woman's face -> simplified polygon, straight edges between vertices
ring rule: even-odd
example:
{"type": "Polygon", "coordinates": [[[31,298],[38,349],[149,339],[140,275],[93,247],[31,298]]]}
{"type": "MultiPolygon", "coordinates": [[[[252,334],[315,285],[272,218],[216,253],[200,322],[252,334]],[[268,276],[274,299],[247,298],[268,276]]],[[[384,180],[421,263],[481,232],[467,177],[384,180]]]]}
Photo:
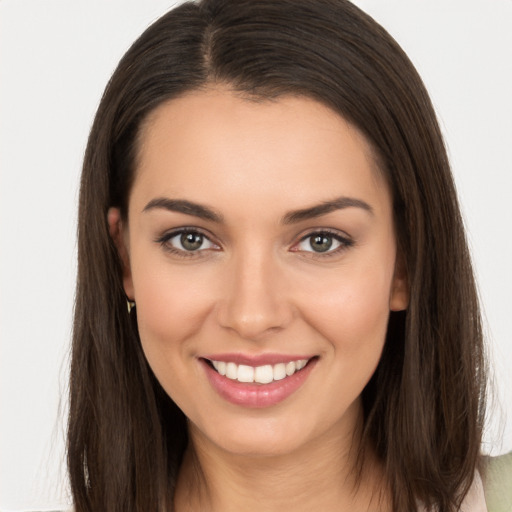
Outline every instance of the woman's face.
{"type": "Polygon", "coordinates": [[[303,97],[284,97],[274,101],[249,101],[223,89],[191,93],[162,105],[152,114],[142,130],[136,175],[129,201],[128,223],[123,225],[116,210],[109,211],[110,226],[125,261],[124,291],[135,301],[139,330],[144,353],[159,382],[190,420],[191,435],[237,454],[284,454],[327,436],[351,436],[361,414],[360,395],[380,359],[390,310],[405,309],[407,301],[404,278],[395,271],[396,251],[390,192],[377,167],[371,148],[361,133],[324,105],[303,97]]]}

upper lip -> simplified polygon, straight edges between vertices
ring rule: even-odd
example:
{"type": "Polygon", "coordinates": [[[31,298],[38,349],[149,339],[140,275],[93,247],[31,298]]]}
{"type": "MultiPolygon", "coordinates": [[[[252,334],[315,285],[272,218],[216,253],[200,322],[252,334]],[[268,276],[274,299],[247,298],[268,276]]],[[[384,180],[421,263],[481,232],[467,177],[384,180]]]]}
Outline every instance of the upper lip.
{"type": "Polygon", "coordinates": [[[273,365],[281,363],[287,363],[291,361],[308,360],[315,356],[311,355],[297,354],[285,354],[269,353],[256,355],[235,353],[221,353],[217,354],[202,356],[203,359],[207,359],[211,361],[215,361],[232,362],[239,365],[239,364],[256,367],[267,365],[273,365]]]}

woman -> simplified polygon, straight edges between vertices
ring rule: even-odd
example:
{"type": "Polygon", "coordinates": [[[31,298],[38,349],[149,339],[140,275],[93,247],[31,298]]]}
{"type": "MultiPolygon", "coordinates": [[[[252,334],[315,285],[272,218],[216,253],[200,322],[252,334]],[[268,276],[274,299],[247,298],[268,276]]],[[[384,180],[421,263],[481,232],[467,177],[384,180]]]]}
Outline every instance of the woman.
{"type": "Polygon", "coordinates": [[[480,474],[485,474],[480,455],[486,377],[479,312],[471,266],[445,149],[428,95],[409,60],[387,33],[356,7],[343,0],[206,0],[176,7],[147,30],[122,59],[105,92],[91,132],[82,175],[79,220],[79,260],[71,384],[68,459],[75,510],[273,510],[287,506],[300,510],[447,510],[484,506],[480,474]]]}

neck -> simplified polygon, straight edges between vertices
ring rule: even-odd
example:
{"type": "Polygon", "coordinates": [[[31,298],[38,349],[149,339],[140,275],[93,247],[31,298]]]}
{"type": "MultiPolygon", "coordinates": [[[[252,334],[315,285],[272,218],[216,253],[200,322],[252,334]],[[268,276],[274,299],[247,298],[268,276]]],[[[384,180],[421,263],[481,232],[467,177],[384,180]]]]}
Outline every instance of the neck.
{"type": "Polygon", "coordinates": [[[320,510],[327,512],[345,510],[352,512],[367,511],[376,507],[381,511],[391,510],[389,495],[382,466],[370,448],[362,451],[362,464],[358,466],[360,428],[344,436],[336,429],[290,453],[268,456],[251,456],[230,453],[211,443],[190,426],[190,444],[184,457],[176,489],[175,512],[216,511],[228,512],[244,510],[244,512],[293,510],[297,512],[320,510]]]}

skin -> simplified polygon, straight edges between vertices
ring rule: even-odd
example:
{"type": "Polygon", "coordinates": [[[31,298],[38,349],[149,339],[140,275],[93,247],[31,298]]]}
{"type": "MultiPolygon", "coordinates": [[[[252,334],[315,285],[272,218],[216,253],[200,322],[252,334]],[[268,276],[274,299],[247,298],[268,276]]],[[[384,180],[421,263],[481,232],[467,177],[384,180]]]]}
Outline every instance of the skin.
{"type": "Polygon", "coordinates": [[[360,394],[373,373],[381,355],[390,311],[407,308],[407,287],[397,259],[390,193],[370,146],[361,133],[324,105],[303,97],[283,97],[275,101],[252,101],[220,87],[188,94],[159,106],[147,119],[141,133],[138,163],[129,201],[127,222],[123,222],[117,209],[109,210],[109,226],[124,263],[124,285],[127,296],[135,302],[142,346],[149,363],[163,387],[189,418],[190,443],[182,466],[175,498],[177,510],[267,510],[366,510],[380,500],[379,511],[391,508],[382,468],[369,449],[360,484],[356,489],[353,469],[362,419],[360,394]],[[229,352],[252,355],[270,353],[317,356],[317,363],[302,386],[284,401],[270,407],[251,409],[227,402],[211,387],[200,359],[206,355],[229,352]],[[144,209],[156,198],[181,199],[204,205],[222,215],[222,223],[159,207],[144,209]],[[362,201],[370,207],[351,206],[288,224],[282,221],[289,212],[308,208],[345,196],[362,201]],[[206,236],[198,250],[186,252],[173,230],[194,227],[206,236]],[[333,245],[326,253],[314,252],[309,235],[328,231],[333,245]]]}

